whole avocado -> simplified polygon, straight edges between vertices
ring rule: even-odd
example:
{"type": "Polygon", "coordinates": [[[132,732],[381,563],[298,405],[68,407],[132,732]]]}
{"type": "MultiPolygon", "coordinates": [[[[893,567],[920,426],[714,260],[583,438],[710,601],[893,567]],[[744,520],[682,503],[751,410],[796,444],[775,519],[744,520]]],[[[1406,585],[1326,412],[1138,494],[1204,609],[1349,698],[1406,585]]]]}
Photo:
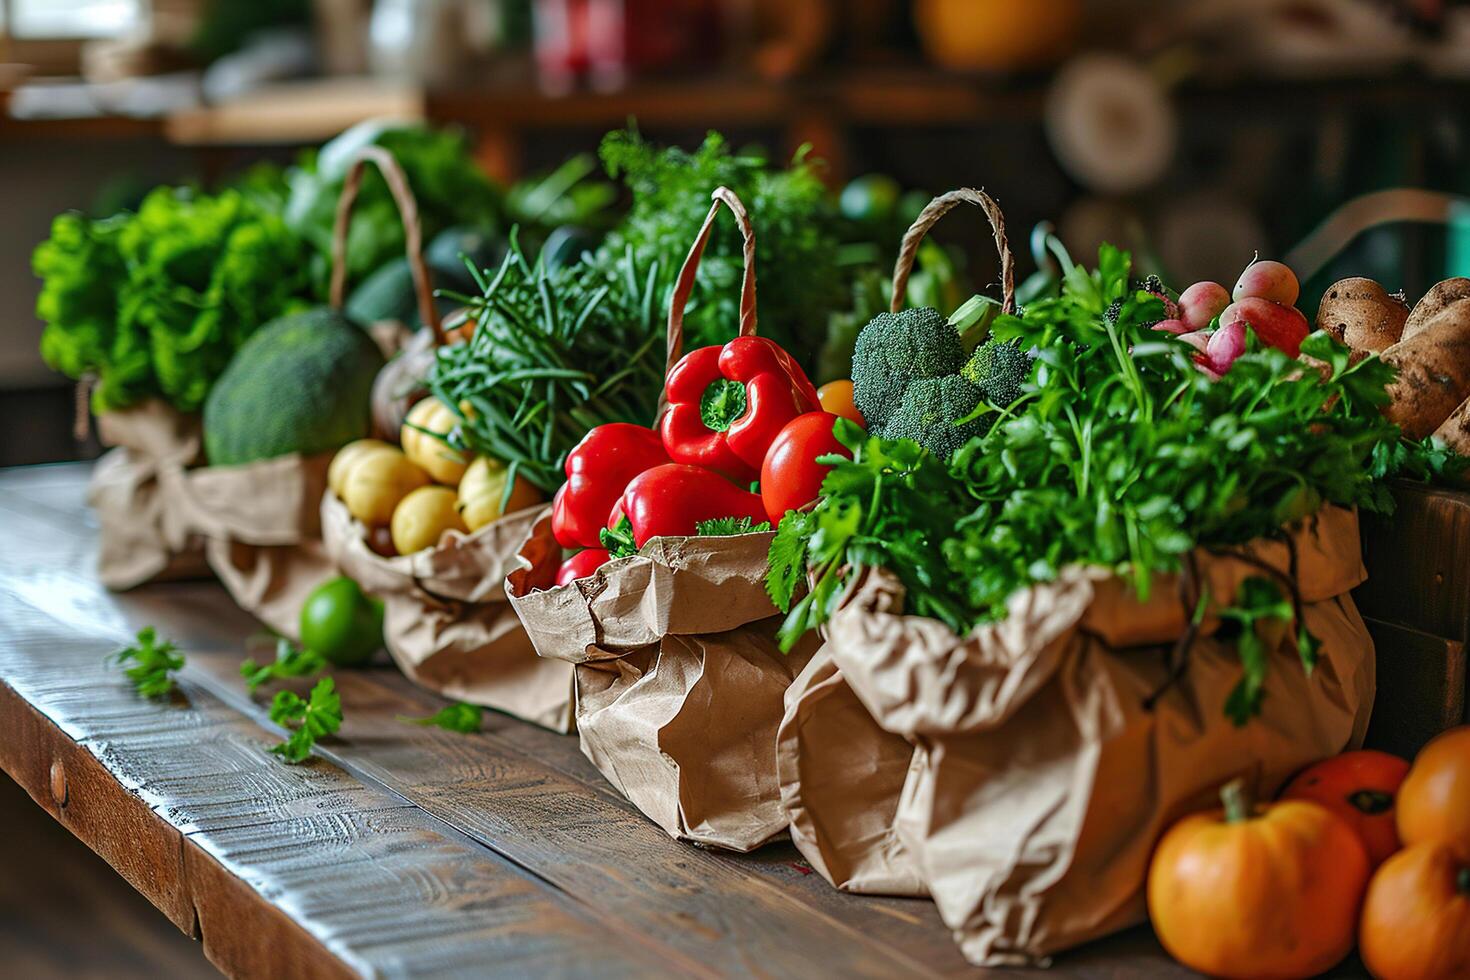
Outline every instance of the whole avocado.
{"type": "Polygon", "coordinates": [[[238,465],[294,453],[308,455],[330,451],[371,433],[371,387],[385,361],[372,339],[340,312],[325,307],[277,318],[259,329],[237,352],[209,394],[203,412],[204,442],[208,461],[214,465],[238,465]]]}

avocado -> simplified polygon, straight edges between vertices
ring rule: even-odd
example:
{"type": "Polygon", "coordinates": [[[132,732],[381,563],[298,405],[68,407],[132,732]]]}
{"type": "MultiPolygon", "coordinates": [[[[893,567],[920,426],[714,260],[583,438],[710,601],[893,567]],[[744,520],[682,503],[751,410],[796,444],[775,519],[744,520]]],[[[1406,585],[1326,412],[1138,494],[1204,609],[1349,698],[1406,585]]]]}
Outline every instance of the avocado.
{"type": "Polygon", "coordinates": [[[204,441],[207,458],[212,465],[237,465],[294,453],[308,455],[330,451],[371,433],[371,388],[385,360],[371,337],[339,311],[319,308],[280,317],[259,328],[235,355],[210,392],[203,410],[204,441]]]}

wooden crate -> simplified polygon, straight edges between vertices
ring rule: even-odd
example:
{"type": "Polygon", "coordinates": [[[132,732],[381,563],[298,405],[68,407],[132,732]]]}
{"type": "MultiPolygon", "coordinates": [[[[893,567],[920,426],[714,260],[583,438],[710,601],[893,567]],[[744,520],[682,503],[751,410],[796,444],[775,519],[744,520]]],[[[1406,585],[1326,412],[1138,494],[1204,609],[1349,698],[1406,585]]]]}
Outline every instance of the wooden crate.
{"type": "Polygon", "coordinates": [[[1378,692],[1366,744],[1409,757],[1439,731],[1467,722],[1467,649],[1470,645],[1470,493],[1401,482],[1393,488],[1398,507],[1392,516],[1362,515],[1363,550],[1370,578],[1353,595],[1376,643],[1378,692]]]}

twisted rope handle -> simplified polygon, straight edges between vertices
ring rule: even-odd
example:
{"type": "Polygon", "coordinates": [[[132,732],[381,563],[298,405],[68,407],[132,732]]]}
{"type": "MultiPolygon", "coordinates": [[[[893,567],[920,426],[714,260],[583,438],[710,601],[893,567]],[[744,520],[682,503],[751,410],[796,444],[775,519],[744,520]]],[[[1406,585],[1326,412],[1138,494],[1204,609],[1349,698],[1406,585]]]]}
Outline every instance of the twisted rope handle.
{"type": "Polygon", "coordinates": [[[367,146],[358,152],[347,174],[337,206],[332,243],[332,266],[329,297],[331,306],[339,311],[344,307],[347,275],[347,243],[351,215],[368,163],[375,164],[384,178],[396,205],[405,230],[406,250],[422,322],[431,329],[437,346],[445,346],[447,338],[434,302],[432,281],[422,253],[422,225],[416,200],[403,171],[391,153],[379,146],[367,146]]]}
{"type": "Polygon", "coordinates": [[[1015,313],[1015,261],[1006,236],[1004,215],[995,200],[982,190],[960,188],[936,197],[927,205],[904,235],[893,275],[893,289],[890,308],[895,313],[902,309],[907,285],[918,250],[930,230],[947,213],[961,203],[976,205],[984,212],[991,226],[1001,265],[1002,312],[1015,313]]]}
{"type": "Polygon", "coordinates": [[[700,262],[722,203],[732,212],[742,233],[744,245],[743,254],[744,271],[740,304],[739,336],[755,336],[756,329],[755,233],[746,209],[736,194],[722,185],[712,192],[712,205],[681,269],[671,300],[668,319],[665,376],[669,373],[683,354],[685,309],[692,291],[700,262]]]}

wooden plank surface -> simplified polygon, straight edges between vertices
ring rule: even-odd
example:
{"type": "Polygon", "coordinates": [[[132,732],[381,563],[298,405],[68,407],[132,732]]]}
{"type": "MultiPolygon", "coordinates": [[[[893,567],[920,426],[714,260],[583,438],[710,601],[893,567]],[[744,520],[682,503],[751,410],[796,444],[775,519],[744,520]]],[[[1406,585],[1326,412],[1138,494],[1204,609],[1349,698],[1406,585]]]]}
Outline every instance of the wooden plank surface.
{"type": "MultiPolygon", "coordinates": [[[[489,713],[484,733],[467,736],[404,725],[397,716],[424,714],[443,704],[387,667],[335,672],[347,719],[343,729],[307,766],[287,767],[266,750],[279,737],[266,718],[265,699],[247,695],[237,673],[247,637],[258,628],[212,583],[174,583],[111,596],[93,578],[95,530],[83,504],[84,466],[0,471],[0,718],[10,736],[0,742],[0,762],[50,814],[92,847],[183,930],[200,936],[213,963],[235,975],[406,975],[1035,976],[1031,971],[975,971],[963,961],[929,901],[842,896],[811,872],[788,844],[745,857],[716,853],[673,842],[622,799],[579,753],[575,740],[489,713]],[[154,625],[189,657],[178,697],[158,703],[138,698],[104,657],[143,625],[154,625]]],[[[1187,977],[1140,928],[1060,958],[1052,973],[1067,977],[1187,977]]]]}

